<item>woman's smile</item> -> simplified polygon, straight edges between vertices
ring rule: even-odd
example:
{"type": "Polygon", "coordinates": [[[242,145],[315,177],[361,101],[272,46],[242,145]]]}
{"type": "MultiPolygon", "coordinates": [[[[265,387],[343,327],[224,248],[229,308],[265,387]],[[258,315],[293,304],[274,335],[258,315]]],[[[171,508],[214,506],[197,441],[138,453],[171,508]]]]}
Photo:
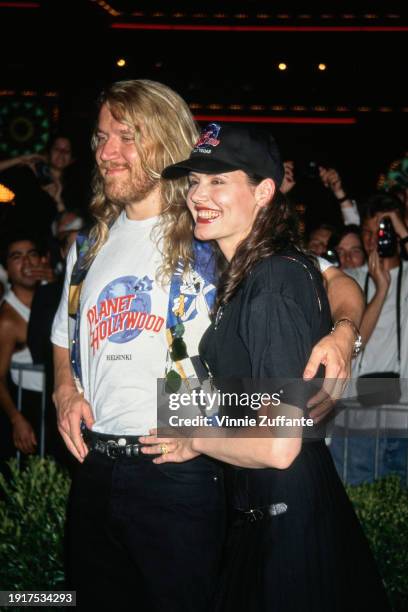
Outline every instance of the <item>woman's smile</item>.
{"type": "Polygon", "coordinates": [[[216,210],[204,207],[195,207],[196,217],[196,223],[212,223],[221,216],[221,212],[216,210]]]}

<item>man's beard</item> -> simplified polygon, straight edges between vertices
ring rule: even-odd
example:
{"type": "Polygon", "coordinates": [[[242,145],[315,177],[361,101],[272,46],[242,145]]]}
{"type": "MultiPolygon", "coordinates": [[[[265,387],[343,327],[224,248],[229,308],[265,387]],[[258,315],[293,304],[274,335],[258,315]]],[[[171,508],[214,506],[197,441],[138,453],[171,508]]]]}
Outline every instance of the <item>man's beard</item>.
{"type": "Polygon", "coordinates": [[[132,175],[130,168],[127,172],[122,174],[104,177],[104,192],[106,197],[113,203],[123,208],[128,205],[140,202],[148,196],[157,184],[155,180],[150,178],[147,174],[140,171],[137,175],[132,175]]]}

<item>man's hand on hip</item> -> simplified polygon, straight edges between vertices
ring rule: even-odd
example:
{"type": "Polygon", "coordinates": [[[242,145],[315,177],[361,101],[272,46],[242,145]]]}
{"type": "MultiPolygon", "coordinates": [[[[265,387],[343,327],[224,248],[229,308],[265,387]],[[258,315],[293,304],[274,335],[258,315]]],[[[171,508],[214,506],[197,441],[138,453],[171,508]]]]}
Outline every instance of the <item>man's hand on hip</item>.
{"type": "Polygon", "coordinates": [[[84,398],[82,394],[78,392],[76,388],[71,386],[62,385],[53,393],[53,399],[57,412],[58,429],[61,434],[68,449],[78,461],[82,462],[88,453],[88,449],[82,437],[80,427],[82,419],[90,430],[94,422],[94,419],[90,405],[84,398]]]}
{"type": "Polygon", "coordinates": [[[321,364],[325,366],[325,376],[321,390],[308,401],[308,407],[312,408],[310,415],[316,424],[329,414],[334,407],[336,401],[341,398],[344,391],[350,378],[352,356],[355,338],[354,333],[351,328],[345,326],[339,327],[331,334],[327,335],[320,340],[313,350],[303,375],[304,380],[310,380],[315,376],[321,364]]]}

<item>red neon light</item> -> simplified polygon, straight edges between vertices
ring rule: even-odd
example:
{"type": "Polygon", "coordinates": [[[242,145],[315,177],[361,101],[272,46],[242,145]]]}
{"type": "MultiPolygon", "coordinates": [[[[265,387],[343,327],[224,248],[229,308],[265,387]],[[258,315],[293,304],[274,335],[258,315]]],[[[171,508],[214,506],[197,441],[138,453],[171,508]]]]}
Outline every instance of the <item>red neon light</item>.
{"type": "Polygon", "coordinates": [[[29,9],[40,8],[40,4],[36,2],[0,2],[0,8],[10,8],[25,9],[29,9]]]}
{"type": "Polygon", "coordinates": [[[304,124],[333,124],[350,125],[358,123],[355,117],[344,118],[330,117],[274,117],[268,116],[264,117],[256,116],[239,116],[217,115],[193,115],[197,121],[213,121],[232,122],[255,123],[277,123],[304,124]]]}
{"type": "Polygon", "coordinates": [[[265,32],[408,32],[408,26],[242,26],[214,25],[156,24],[126,23],[113,23],[110,27],[114,29],[148,30],[201,31],[236,31],[243,32],[258,31],[265,32]]]}

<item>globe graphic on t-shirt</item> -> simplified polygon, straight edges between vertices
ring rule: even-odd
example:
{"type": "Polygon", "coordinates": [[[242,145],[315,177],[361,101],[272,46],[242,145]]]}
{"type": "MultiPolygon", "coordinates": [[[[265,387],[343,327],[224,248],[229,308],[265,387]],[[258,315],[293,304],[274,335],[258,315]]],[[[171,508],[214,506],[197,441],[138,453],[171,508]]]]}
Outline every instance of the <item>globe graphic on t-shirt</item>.
{"type": "MultiPolygon", "coordinates": [[[[131,295],[135,296],[131,301],[130,307],[129,311],[136,312],[145,312],[150,314],[151,310],[151,299],[148,293],[138,287],[144,284],[138,277],[132,276],[124,276],[110,282],[101,292],[97,301],[97,305],[98,315],[101,311],[101,305],[103,301],[115,298],[131,295]]],[[[135,329],[124,329],[113,334],[107,339],[111,342],[120,343],[125,343],[130,341],[137,337],[143,330],[136,327],[135,329]]],[[[112,316],[115,321],[119,314],[114,314],[104,319],[108,319],[112,316]]]]}

